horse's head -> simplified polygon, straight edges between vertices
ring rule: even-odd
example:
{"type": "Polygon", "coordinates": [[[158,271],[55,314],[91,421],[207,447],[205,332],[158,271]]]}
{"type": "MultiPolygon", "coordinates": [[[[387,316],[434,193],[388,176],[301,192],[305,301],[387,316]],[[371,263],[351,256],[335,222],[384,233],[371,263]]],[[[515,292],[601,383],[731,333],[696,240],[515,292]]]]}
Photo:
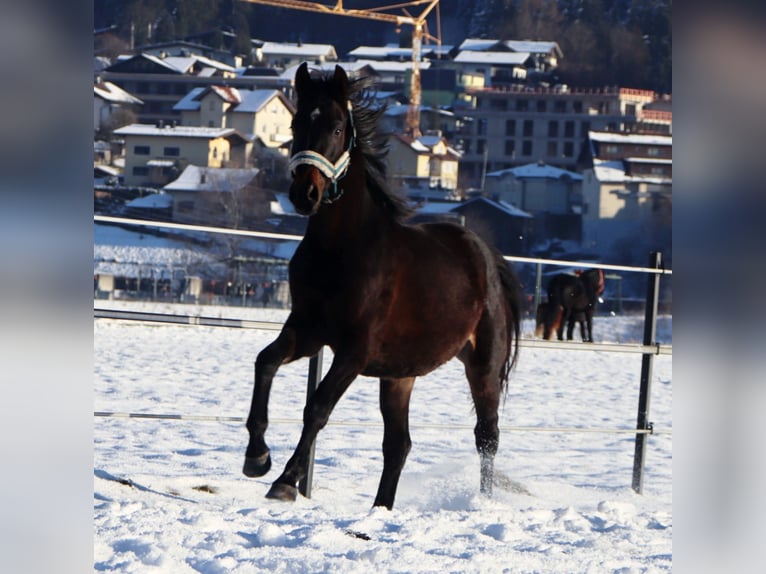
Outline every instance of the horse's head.
{"type": "Polygon", "coordinates": [[[292,175],[289,197],[298,213],[309,216],[315,214],[322,203],[331,203],[338,199],[343,192],[338,183],[345,175],[349,165],[350,153],[354,143],[354,130],[349,93],[349,80],[343,68],[336,66],[334,74],[330,77],[316,80],[311,78],[307,64],[303,63],[298,69],[295,78],[295,86],[297,97],[297,109],[292,122],[293,140],[290,167],[292,175]]]}

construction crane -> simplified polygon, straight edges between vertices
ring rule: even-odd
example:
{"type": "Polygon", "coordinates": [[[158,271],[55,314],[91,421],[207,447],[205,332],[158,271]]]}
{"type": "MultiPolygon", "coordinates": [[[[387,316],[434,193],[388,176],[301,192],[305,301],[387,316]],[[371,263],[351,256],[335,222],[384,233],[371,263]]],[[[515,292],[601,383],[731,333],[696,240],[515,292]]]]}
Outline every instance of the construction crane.
{"type": "Polygon", "coordinates": [[[241,0],[246,2],[332,15],[339,15],[380,21],[392,23],[399,27],[403,25],[409,25],[413,26],[412,39],[412,69],[410,85],[410,98],[407,116],[407,133],[413,137],[420,137],[421,78],[420,71],[422,44],[424,39],[434,41],[441,47],[441,33],[438,15],[438,5],[440,0],[414,0],[367,9],[348,9],[343,7],[343,0],[337,0],[334,6],[301,0],[241,0]],[[435,8],[437,12],[437,35],[433,36],[428,31],[426,19],[435,8]],[[407,8],[416,7],[424,7],[419,15],[412,15],[407,8]],[[400,10],[401,14],[391,13],[400,10]]]}

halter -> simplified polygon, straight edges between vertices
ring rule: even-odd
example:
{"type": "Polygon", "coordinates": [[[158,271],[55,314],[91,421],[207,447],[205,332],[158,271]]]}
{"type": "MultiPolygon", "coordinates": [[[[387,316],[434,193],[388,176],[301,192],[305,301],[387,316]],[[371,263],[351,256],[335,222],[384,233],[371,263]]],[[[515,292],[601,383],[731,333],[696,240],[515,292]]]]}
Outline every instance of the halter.
{"type": "Polygon", "coordinates": [[[335,163],[332,162],[324,156],[312,150],[306,150],[298,152],[291,157],[289,161],[289,168],[292,173],[300,165],[309,165],[315,167],[333,183],[332,188],[327,189],[322,199],[323,204],[331,204],[338,200],[343,194],[343,189],[338,190],[338,181],[346,175],[350,161],[350,154],[355,142],[356,133],[353,118],[352,104],[347,100],[347,106],[352,133],[348,147],[341,155],[335,163]]]}

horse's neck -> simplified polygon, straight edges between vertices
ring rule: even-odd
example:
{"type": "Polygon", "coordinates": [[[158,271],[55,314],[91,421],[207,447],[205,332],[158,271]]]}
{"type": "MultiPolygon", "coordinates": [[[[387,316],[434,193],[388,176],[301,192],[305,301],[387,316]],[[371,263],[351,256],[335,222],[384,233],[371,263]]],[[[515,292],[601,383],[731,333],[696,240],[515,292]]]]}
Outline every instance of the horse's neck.
{"type": "Polygon", "coordinates": [[[347,175],[338,184],[344,191],[343,195],[333,203],[322,205],[317,213],[310,218],[305,235],[320,243],[327,250],[345,249],[350,245],[359,243],[364,237],[368,237],[373,230],[377,229],[384,215],[378,206],[374,203],[366,186],[364,170],[360,168],[356,168],[352,165],[347,175]]]}

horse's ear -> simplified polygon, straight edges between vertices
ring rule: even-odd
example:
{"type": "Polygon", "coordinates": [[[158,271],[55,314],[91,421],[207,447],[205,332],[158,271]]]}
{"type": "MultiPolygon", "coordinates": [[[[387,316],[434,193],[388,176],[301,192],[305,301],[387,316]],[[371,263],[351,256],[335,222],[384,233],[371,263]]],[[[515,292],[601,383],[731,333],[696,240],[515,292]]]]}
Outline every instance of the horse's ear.
{"type": "Polygon", "coordinates": [[[344,69],[340,65],[336,65],[334,75],[334,81],[338,88],[339,93],[338,94],[341,99],[345,102],[348,98],[349,90],[349,83],[347,75],[344,69]]]}
{"type": "Polygon", "coordinates": [[[310,86],[311,82],[310,74],[308,68],[307,62],[303,62],[299,67],[296,73],[295,80],[295,86],[296,92],[300,97],[300,94],[305,92],[310,86]]]}

